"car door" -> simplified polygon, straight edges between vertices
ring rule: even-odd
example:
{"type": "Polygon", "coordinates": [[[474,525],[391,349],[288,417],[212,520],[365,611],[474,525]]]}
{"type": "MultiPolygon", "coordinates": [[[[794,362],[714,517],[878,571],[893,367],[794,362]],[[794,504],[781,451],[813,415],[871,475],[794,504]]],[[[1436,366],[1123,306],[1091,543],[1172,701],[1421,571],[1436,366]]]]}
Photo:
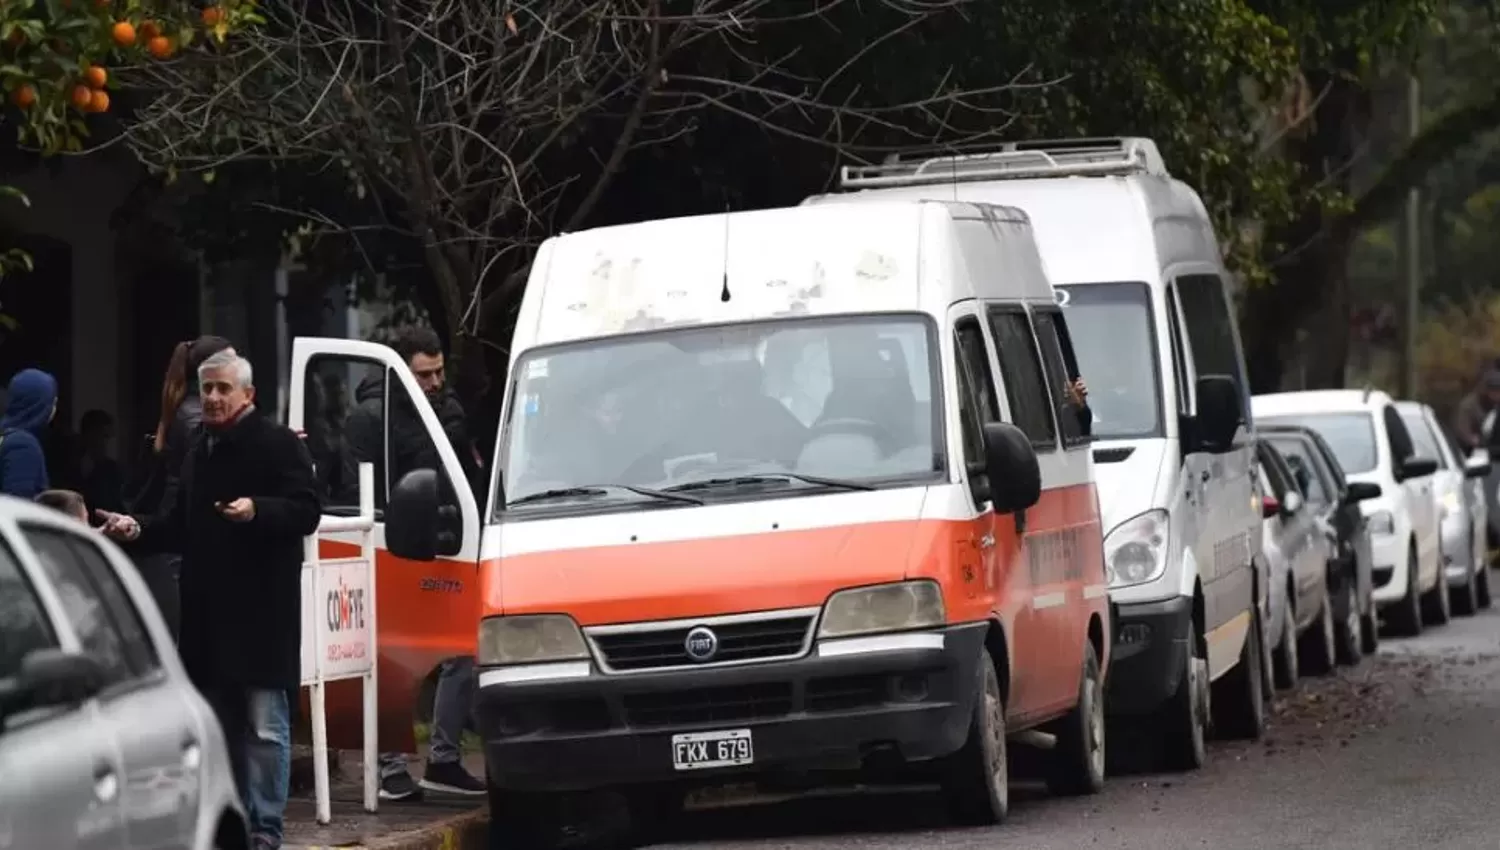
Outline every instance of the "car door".
{"type": "MultiPolygon", "coordinates": [[[[112,734],[100,719],[95,700],[83,703],[0,712],[0,814],[0,847],[94,850],[123,850],[126,830],[120,816],[120,761],[112,734]]],[[[28,568],[9,543],[0,540],[0,685],[15,683],[24,657],[32,651],[55,648],[70,652],[86,651],[66,621],[64,602],[37,567],[28,568]]]]}
{"type": "MultiPolygon", "coordinates": [[[[1425,580],[1439,560],[1439,535],[1436,517],[1436,499],[1433,492],[1433,474],[1404,479],[1400,483],[1405,508],[1410,518],[1416,539],[1421,574],[1425,580]]],[[[1386,404],[1381,413],[1393,469],[1399,469],[1400,464],[1416,455],[1415,442],[1394,405],[1386,404]]]]}
{"type": "Polygon", "coordinates": [[[110,561],[94,539],[71,528],[25,520],[17,525],[24,539],[64,600],[67,617],[81,644],[103,664],[107,682],[96,701],[101,729],[112,735],[122,765],[120,811],[125,827],[125,847],[135,850],[191,850],[195,837],[199,807],[197,766],[201,751],[196,719],[184,692],[167,674],[142,619],[110,561]]]}
{"type": "MultiPolygon", "coordinates": [[[[363,341],[302,337],[294,340],[288,426],[303,435],[314,461],[325,517],[357,516],[359,503],[357,461],[372,451],[382,458],[375,483],[375,584],[378,667],[382,706],[415,706],[425,679],[449,658],[474,654],[480,606],[478,579],[480,517],[474,489],[483,490],[487,482],[466,482],[457,454],[406,363],[389,347],[363,341]],[[437,459],[437,472],[445,504],[445,523],[436,560],[416,563],[395,557],[386,549],[383,509],[390,490],[407,470],[391,468],[399,449],[403,455],[421,454],[437,459]],[[379,445],[353,446],[348,426],[359,415],[369,424],[379,445]],[[421,427],[396,431],[391,411],[399,404],[421,427]],[[428,452],[413,452],[401,442],[426,439],[428,452]]],[[[358,683],[340,682],[328,687],[330,745],[349,748],[362,747],[358,683]]],[[[381,748],[411,752],[415,747],[410,713],[381,711],[381,748]]],[[[357,556],[360,541],[357,532],[321,532],[321,554],[324,558],[357,556]]]]}
{"type": "Polygon", "coordinates": [[[1298,615],[1298,626],[1304,626],[1317,613],[1322,597],[1325,566],[1322,558],[1321,535],[1315,515],[1284,456],[1271,444],[1263,443],[1262,461],[1283,508],[1282,519],[1283,545],[1289,559],[1296,596],[1294,605],[1298,615]]]}

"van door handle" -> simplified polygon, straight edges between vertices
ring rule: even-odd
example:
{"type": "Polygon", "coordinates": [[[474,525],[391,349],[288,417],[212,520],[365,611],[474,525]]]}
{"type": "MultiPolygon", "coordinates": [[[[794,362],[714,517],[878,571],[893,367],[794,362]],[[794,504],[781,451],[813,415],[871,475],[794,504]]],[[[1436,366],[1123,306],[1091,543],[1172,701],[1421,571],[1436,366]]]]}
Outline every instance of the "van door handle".
{"type": "Polygon", "coordinates": [[[119,783],[117,774],[113,766],[106,763],[101,763],[96,766],[94,774],[94,788],[96,797],[101,803],[112,803],[119,794],[119,783]]]}

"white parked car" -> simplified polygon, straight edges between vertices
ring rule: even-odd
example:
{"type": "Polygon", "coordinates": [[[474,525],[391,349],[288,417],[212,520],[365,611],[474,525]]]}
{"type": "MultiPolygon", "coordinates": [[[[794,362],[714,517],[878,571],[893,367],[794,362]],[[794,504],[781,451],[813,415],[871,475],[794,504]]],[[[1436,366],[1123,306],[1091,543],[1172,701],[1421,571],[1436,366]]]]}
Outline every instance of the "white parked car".
{"type": "Polygon", "coordinates": [[[1261,395],[1252,398],[1252,412],[1258,423],[1304,425],[1318,432],[1332,448],[1349,481],[1380,484],[1381,496],[1360,503],[1371,532],[1374,568],[1375,601],[1394,632],[1405,635],[1419,634],[1427,623],[1440,624],[1448,621],[1451,601],[1442,577],[1440,536],[1433,482],[1438,460],[1417,454],[1412,436],[1390,396],[1376,389],[1307,391],[1261,395]]]}
{"type": "Polygon", "coordinates": [[[91,848],[191,848],[195,850],[239,850],[248,844],[245,816],[237,794],[222,731],[208,704],[189,683],[166,627],[143,581],[123,552],[96,532],[50,508],[0,496],[0,778],[0,846],[60,850],[91,848]]]}
{"type": "Polygon", "coordinates": [[[1469,615],[1491,604],[1487,563],[1486,517],[1487,511],[1483,484],[1490,472],[1490,463],[1485,457],[1465,462],[1461,452],[1443,429],[1430,406],[1414,401],[1399,401],[1396,406],[1411,434],[1418,454],[1436,458],[1438,468],[1433,475],[1433,495],[1439,520],[1443,569],[1451,595],[1451,606],[1460,614],[1469,615]]]}

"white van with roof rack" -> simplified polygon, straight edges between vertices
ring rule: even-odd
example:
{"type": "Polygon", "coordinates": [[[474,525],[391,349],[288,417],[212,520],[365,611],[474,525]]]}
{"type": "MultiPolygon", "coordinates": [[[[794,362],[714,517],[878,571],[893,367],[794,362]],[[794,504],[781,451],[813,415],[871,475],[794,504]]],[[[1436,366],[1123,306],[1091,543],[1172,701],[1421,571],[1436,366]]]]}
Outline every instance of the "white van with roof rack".
{"type": "Polygon", "coordinates": [[[1117,722],[1140,726],[1147,736],[1130,735],[1177,769],[1201,766],[1209,723],[1224,736],[1256,738],[1263,732],[1266,655],[1262,627],[1266,601],[1259,508],[1253,497],[1254,442],[1244,362],[1217,238],[1205,208],[1195,190],[1170,175],[1154,142],[1142,137],[1008,143],[987,152],[919,159],[892,158],[882,165],[842,168],[841,193],[810,197],[804,204],[925,199],[1001,204],[1025,211],[1069,326],[1094,415],[1092,432],[1117,628],[1108,707],[1117,722]]]}

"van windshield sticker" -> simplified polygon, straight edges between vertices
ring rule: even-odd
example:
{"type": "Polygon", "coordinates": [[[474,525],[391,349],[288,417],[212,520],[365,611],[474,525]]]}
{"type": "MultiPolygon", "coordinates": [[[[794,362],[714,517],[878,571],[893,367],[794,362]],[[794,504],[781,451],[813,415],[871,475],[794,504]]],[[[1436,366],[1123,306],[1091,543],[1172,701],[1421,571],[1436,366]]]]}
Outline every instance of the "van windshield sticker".
{"type": "Polygon", "coordinates": [[[548,376],[548,362],[547,358],[539,358],[529,362],[526,377],[532,379],[544,378],[548,376]]]}

